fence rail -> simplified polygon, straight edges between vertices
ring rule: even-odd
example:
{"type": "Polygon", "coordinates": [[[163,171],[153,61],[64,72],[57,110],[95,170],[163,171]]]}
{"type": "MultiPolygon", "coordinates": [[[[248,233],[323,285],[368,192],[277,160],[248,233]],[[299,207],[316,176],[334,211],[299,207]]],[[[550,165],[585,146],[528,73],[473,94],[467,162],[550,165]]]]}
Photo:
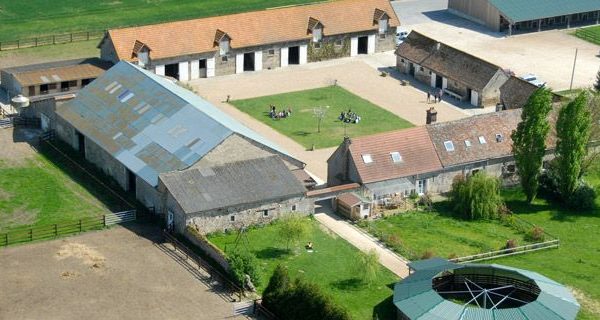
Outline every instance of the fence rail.
{"type": "Polygon", "coordinates": [[[56,238],[62,236],[72,235],[86,231],[103,229],[109,226],[136,220],[136,210],[131,210],[122,212],[108,214],[96,217],[85,218],[77,220],[60,223],[27,228],[27,227],[16,228],[4,233],[0,233],[0,246],[6,246],[14,244],[29,242],[39,240],[44,240],[56,238]]]}
{"type": "Polygon", "coordinates": [[[560,244],[560,240],[556,239],[548,241],[545,242],[537,243],[511,248],[494,251],[451,259],[449,261],[457,263],[473,262],[480,261],[521,254],[532,252],[545,249],[558,248],[560,244]]]}
{"type": "Polygon", "coordinates": [[[598,44],[600,44],[600,33],[591,31],[585,28],[576,29],[575,34],[578,37],[585,40],[598,44]]]}
{"type": "Polygon", "coordinates": [[[32,38],[4,41],[0,41],[0,51],[10,50],[50,45],[60,44],[99,39],[104,36],[105,30],[98,30],[94,31],[88,31],[69,33],[41,36],[32,38]]]}

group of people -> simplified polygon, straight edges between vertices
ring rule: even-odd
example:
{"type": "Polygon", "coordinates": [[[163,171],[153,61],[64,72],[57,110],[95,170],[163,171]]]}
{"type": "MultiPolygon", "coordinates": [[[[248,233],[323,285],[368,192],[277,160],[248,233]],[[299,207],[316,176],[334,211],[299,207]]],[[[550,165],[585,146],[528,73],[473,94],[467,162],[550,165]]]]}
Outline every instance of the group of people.
{"type": "Polygon", "coordinates": [[[427,92],[427,103],[430,103],[432,96],[433,98],[433,102],[436,103],[441,102],[443,94],[443,90],[440,88],[438,88],[427,92]]]}
{"type": "Polygon", "coordinates": [[[356,124],[360,122],[361,121],[361,117],[355,113],[350,110],[352,109],[349,109],[348,112],[343,112],[343,110],[338,118],[338,119],[346,123],[354,123],[356,124]]]}
{"type": "Polygon", "coordinates": [[[280,111],[277,111],[275,106],[274,105],[270,105],[270,112],[269,114],[270,118],[275,119],[281,119],[290,117],[292,115],[292,111],[291,107],[288,107],[286,111],[284,107],[284,109],[280,111]]]}

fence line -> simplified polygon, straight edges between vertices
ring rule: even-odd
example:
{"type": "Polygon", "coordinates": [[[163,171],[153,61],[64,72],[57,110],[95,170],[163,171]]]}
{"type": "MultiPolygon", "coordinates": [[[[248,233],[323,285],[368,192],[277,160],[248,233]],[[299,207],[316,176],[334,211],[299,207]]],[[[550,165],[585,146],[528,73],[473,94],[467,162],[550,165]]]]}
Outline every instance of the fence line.
{"type": "Polygon", "coordinates": [[[84,218],[77,220],[69,221],[53,224],[43,225],[32,227],[21,227],[12,229],[4,233],[0,233],[0,246],[6,246],[14,244],[57,238],[57,237],[71,235],[92,230],[99,230],[114,225],[136,220],[136,210],[131,210],[115,213],[111,213],[96,217],[84,218]]]}
{"type": "Polygon", "coordinates": [[[0,51],[20,49],[21,48],[27,48],[51,45],[68,43],[100,39],[104,36],[105,30],[98,30],[94,31],[88,31],[78,32],[59,34],[23,39],[4,41],[0,41],[0,51]]]}
{"type": "Polygon", "coordinates": [[[449,261],[457,263],[474,262],[493,259],[509,256],[537,251],[547,249],[558,248],[560,245],[560,240],[556,239],[548,241],[545,242],[537,243],[511,248],[494,251],[451,259],[449,261]]]}

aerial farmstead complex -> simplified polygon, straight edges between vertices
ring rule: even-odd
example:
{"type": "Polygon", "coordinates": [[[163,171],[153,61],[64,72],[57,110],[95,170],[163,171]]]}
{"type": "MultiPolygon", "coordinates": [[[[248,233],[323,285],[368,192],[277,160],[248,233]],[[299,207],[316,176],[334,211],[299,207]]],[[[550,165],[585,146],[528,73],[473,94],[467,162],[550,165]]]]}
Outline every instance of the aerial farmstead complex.
{"type": "Polygon", "coordinates": [[[584,320],[600,318],[597,231],[600,220],[600,33],[598,0],[446,0],[424,1],[380,0],[262,0],[245,3],[210,0],[145,1],[124,0],[110,3],[35,4],[40,10],[31,10],[24,4],[0,5],[0,27],[19,35],[39,24],[64,26],[66,34],[31,33],[31,39],[17,39],[15,47],[0,34],[0,274],[0,319],[64,319],[105,317],[119,319],[271,319],[312,320],[471,319],[584,320]],[[101,24],[103,32],[76,32],[84,19],[91,25],[101,24]],[[77,15],[55,11],[66,6],[77,15]]]}

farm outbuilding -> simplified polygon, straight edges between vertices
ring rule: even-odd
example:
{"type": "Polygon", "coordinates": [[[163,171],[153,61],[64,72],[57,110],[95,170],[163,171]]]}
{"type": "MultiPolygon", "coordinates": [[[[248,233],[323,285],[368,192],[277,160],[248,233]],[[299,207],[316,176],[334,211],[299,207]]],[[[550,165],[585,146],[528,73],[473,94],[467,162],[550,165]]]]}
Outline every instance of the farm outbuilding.
{"type": "Polygon", "coordinates": [[[229,15],[135,27],[109,30],[99,45],[102,59],[114,62],[121,60],[133,62],[160,75],[166,75],[182,81],[186,81],[200,78],[277,68],[323,60],[391,50],[395,47],[395,29],[400,23],[388,0],[344,0],[297,6],[286,7],[229,15]]]}
{"type": "MultiPolygon", "coordinates": [[[[305,193],[306,177],[294,172],[303,170],[305,164],[293,157],[276,145],[244,126],[193,93],[179,86],[174,82],[127,62],[119,62],[79,93],[75,99],[57,107],[55,129],[58,137],[77,150],[88,160],[113,179],[125,190],[135,194],[136,198],[147,207],[165,215],[169,224],[178,231],[183,231],[192,221],[194,211],[177,210],[176,201],[167,201],[167,193],[182,203],[182,193],[175,192],[177,186],[172,183],[162,183],[160,178],[164,173],[179,178],[182,183],[207,187],[202,196],[185,202],[197,201],[199,209],[215,203],[209,199],[222,199],[228,180],[216,180],[206,186],[210,172],[239,168],[250,170],[259,168],[250,164],[269,157],[269,163],[280,171],[287,170],[287,174],[278,176],[282,181],[274,181],[267,175],[260,185],[255,185],[257,172],[231,177],[241,185],[256,188],[276,189],[277,183],[286,183],[294,186],[293,193],[283,194],[275,199],[266,193],[255,193],[252,202],[252,207],[270,206],[280,200],[311,214],[312,206],[306,204],[305,193]],[[182,212],[186,214],[175,221],[174,212],[182,212]]],[[[210,208],[215,216],[229,216],[233,207],[241,207],[250,204],[243,199],[229,197],[218,207],[210,208]]],[[[233,226],[235,221],[229,219],[210,230],[224,229],[233,226]]],[[[184,196],[191,194],[194,189],[185,190],[184,196]]],[[[166,182],[176,178],[165,178],[166,182]]]]}
{"type": "Polygon", "coordinates": [[[30,99],[43,99],[48,97],[75,93],[82,88],[86,86],[112,66],[111,62],[104,61],[98,58],[88,58],[86,59],[79,59],[53,62],[15,67],[4,69],[0,71],[0,84],[10,97],[22,95],[30,99]]]}
{"type": "Polygon", "coordinates": [[[371,201],[362,197],[358,194],[354,192],[349,192],[337,196],[334,207],[335,210],[342,215],[352,220],[356,220],[365,219],[371,216],[372,206],[371,201]]]}
{"type": "Polygon", "coordinates": [[[448,0],[448,8],[451,12],[483,25],[497,32],[506,32],[510,35],[516,32],[538,31],[555,28],[592,24],[598,24],[600,19],[600,3],[596,0],[448,0]]]}

